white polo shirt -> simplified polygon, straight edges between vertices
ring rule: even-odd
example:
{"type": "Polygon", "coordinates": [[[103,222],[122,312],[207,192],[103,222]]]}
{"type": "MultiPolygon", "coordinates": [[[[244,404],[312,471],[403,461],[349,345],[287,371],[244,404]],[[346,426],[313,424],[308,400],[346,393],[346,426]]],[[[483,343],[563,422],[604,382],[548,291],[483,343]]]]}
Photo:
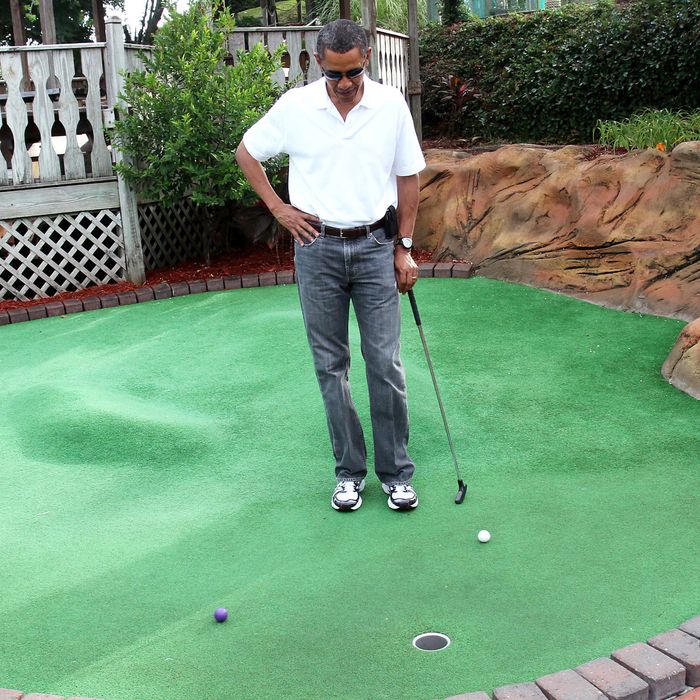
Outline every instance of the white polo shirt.
{"type": "Polygon", "coordinates": [[[375,82],[365,76],[363,96],[344,121],[328,96],[324,77],[306,86],[287,91],[264,116],[245,133],[243,141],[251,156],[261,162],[280,154],[287,153],[290,160],[288,184],[291,203],[301,210],[313,214],[330,226],[351,227],[372,223],[382,218],[389,206],[397,204],[396,176],[414,175],[426,166],[407,104],[398,89],[375,82]]]}

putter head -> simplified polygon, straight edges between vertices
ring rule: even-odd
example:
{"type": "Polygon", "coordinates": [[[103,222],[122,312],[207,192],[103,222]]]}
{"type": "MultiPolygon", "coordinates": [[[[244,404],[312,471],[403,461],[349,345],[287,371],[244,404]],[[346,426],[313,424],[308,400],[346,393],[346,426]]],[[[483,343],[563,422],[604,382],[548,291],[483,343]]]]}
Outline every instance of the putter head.
{"type": "Polygon", "coordinates": [[[455,498],[455,503],[460,504],[464,501],[466,494],[467,490],[467,486],[462,479],[458,480],[459,489],[457,494],[455,498]]]}

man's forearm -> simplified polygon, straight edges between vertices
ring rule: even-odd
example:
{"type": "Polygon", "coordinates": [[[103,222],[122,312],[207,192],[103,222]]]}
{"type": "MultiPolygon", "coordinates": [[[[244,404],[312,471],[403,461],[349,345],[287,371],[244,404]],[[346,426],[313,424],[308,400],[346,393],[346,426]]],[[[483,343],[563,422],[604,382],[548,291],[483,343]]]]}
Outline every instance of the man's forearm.
{"type": "Polygon", "coordinates": [[[417,216],[418,207],[420,192],[418,174],[409,176],[397,176],[397,182],[398,204],[397,211],[399,226],[399,237],[412,237],[417,216]]]}
{"type": "Polygon", "coordinates": [[[255,191],[271,212],[284,203],[274,190],[271,185],[264,169],[259,161],[252,157],[245,147],[242,141],[236,151],[236,159],[245,176],[255,191]]]}
{"type": "Polygon", "coordinates": [[[262,165],[247,150],[242,141],[236,151],[236,159],[246,178],[282,228],[288,230],[297,242],[302,245],[315,239],[318,235],[317,230],[311,225],[315,222],[321,221],[314,215],[304,212],[292,205],[284,202],[273,189],[262,165]]]}

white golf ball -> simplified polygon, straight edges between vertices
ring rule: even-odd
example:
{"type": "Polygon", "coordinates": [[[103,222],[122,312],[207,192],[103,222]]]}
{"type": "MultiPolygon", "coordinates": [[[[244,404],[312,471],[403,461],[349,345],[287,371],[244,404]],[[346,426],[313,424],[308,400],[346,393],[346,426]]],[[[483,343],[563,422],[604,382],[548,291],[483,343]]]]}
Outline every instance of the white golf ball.
{"type": "Polygon", "coordinates": [[[485,530],[480,530],[477,535],[477,538],[479,542],[484,543],[488,542],[491,538],[491,535],[489,531],[485,530]]]}

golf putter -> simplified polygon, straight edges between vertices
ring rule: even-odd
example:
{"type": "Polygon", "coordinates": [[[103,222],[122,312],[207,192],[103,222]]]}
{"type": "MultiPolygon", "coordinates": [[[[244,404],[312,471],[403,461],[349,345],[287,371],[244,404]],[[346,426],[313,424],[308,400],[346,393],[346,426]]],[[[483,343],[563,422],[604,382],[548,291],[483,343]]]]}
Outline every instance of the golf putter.
{"type": "Polygon", "coordinates": [[[420,316],[414,294],[412,288],[408,293],[409,300],[411,305],[415,321],[418,328],[424,351],[431,375],[444,425],[450,448],[458,481],[458,490],[455,500],[455,504],[460,504],[464,501],[467,490],[467,486],[461,477],[454,446],[448,424],[444,408],[427,345],[422,327],[420,316]]]}

